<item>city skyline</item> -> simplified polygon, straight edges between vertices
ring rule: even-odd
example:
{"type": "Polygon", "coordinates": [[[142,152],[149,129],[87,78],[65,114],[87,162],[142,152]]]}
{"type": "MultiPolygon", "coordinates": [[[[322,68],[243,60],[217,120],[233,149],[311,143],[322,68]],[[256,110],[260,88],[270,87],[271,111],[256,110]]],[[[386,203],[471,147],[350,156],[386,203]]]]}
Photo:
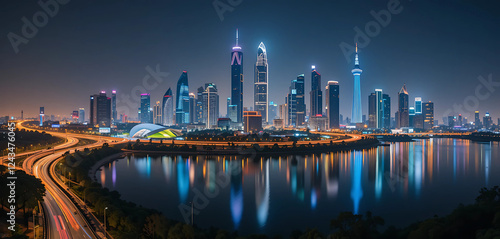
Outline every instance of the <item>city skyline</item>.
{"type": "MultiPolygon", "coordinates": [[[[115,65],[105,64],[101,66],[89,63],[101,61],[92,55],[69,61],[85,63],[85,70],[68,72],[75,67],[53,59],[49,61],[61,67],[54,68],[41,61],[39,66],[29,66],[26,72],[13,71],[29,56],[40,57],[39,48],[46,44],[47,34],[60,25],[60,19],[71,18],[64,11],[76,11],[69,3],[61,8],[59,14],[44,28],[39,29],[40,33],[27,44],[19,46],[19,54],[13,52],[7,38],[2,51],[11,56],[7,62],[4,58],[0,67],[6,79],[33,79],[13,86],[25,89],[20,94],[28,94],[38,98],[36,102],[28,96],[26,101],[8,104],[0,109],[0,114],[19,117],[22,109],[25,117],[37,117],[39,105],[45,105],[47,115],[69,115],[75,109],[88,107],[85,96],[104,89],[119,91],[117,110],[134,112],[122,97],[131,97],[132,89],[143,86],[142,79],[149,75],[150,85],[159,84],[154,89],[138,93],[150,93],[153,102],[157,102],[169,87],[175,89],[176,77],[179,71],[186,70],[190,72],[190,80],[195,87],[211,81],[220,86],[228,85],[229,71],[224,65],[227,60],[227,49],[234,44],[234,29],[240,28],[240,44],[245,55],[251,58],[255,57],[255,49],[261,42],[265,42],[271,69],[269,76],[269,100],[281,105],[287,92],[281,85],[286,85],[299,74],[306,73],[305,92],[311,92],[306,70],[313,64],[322,70],[323,82],[338,81],[342,88],[340,113],[345,117],[350,115],[352,92],[352,69],[354,56],[350,55],[351,61],[347,61],[339,46],[343,41],[352,46],[356,43],[350,40],[356,33],[352,28],[374,20],[369,10],[378,12],[384,9],[385,4],[369,4],[360,10],[361,21],[348,17],[334,27],[341,29],[334,37],[331,32],[318,32],[325,35],[329,43],[325,45],[322,39],[307,40],[310,50],[303,49],[295,42],[280,45],[282,37],[293,37],[288,29],[278,36],[271,31],[285,25],[279,22],[257,29],[258,23],[247,24],[246,9],[241,19],[233,14],[220,23],[218,18],[208,21],[215,27],[219,27],[203,45],[218,52],[211,61],[204,57],[197,59],[192,58],[194,49],[203,55],[213,51],[198,48],[200,39],[192,40],[177,47],[184,55],[173,52],[163,56],[152,53],[152,60],[144,60],[145,55],[136,60],[130,60],[125,64],[118,60],[115,65]],[[80,91],[70,93],[56,89],[69,78],[80,91]],[[151,72],[165,72],[162,82],[156,82],[151,72]],[[51,87],[45,87],[34,79],[43,78],[51,87]],[[292,49],[296,57],[284,52],[284,47],[292,49]],[[215,39],[224,39],[216,44],[215,39]]],[[[408,20],[418,16],[412,8],[421,8],[432,3],[417,4],[405,2],[401,14],[392,16],[391,23],[367,44],[359,49],[363,59],[362,101],[363,115],[368,115],[367,102],[363,98],[378,87],[395,99],[399,86],[405,83],[410,90],[410,105],[414,105],[413,100],[416,95],[435,103],[436,119],[440,120],[448,109],[453,109],[454,104],[463,104],[467,96],[475,96],[474,88],[482,84],[479,77],[495,82],[496,70],[493,65],[498,51],[496,44],[487,44],[487,38],[473,50],[483,53],[481,58],[464,58],[458,61],[449,57],[468,41],[458,39],[459,43],[444,41],[436,34],[434,40],[424,36],[420,43],[399,34],[396,41],[391,39],[397,31],[408,24],[408,20]],[[445,87],[455,93],[443,97],[438,93],[445,87]],[[445,79],[451,78],[460,84],[447,84],[445,79]],[[440,70],[447,74],[433,70],[439,61],[440,70]],[[408,44],[420,51],[408,49],[408,44]],[[431,56],[433,60],[423,60],[431,56]],[[463,67],[464,63],[471,67],[463,67]]],[[[488,110],[494,120],[500,116],[494,104],[500,97],[483,86],[484,94],[490,93],[488,100],[481,100],[478,107],[451,114],[472,118],[475,110],[479,110],[482,118],[488,110]]],[[[473,9],[485,14],[478,17],[463,6],[458,5],[450,15],[473,14],[472,21],[481,23],[486,27],[472,30],[474,32],[484,32],[496,17],[480,4],[476,4],[473,9]]],[[[252,79],[253,60],[245,61],[244,107],[253,106],[252,79]]],[[[14,21],[31,11],[22,12],[23,7],[17,6],[17,10],[10,14],[11,20],[4,33],[19,32],[22,21],[14,21]]],[[[167,47],[165,43],[154,42],[150,47],[150,41],[130,50],[131,54],[155,46],[167,47]]],[[[93,41],[89,53],[103,52],[102,43],[112,38],[93,41]]],[[[219,94],[222,99],[230,96],[228,87],[219,87],[219,94]]],[[[466,49],[455,54],[474,56],[479,55],[466,49]]],[[[12,94],[8,92],[2,96],[2,101],[11,102],[12,94]]],[[[397,112],[397,105],[392,103],[391,112],[397,112]]],[[[61,56],[65,55],[54,48],[54,55],[61,56]]],[[[248,4],[242,4],[240,8],[253,8],[248,4]]],[[[307,105],[310,101],[309,94],[305,94],[307,105]]],[[[226,107],[222,107],[220,114],[225,115],[226,107]]],[[[121,40],[118,45],[126,44],[128,40],[121,40]]],[[[114,54],[106,53],[106,60],[114,54]]],[[[355,3],[344,6],[351,9],[355,3]]],[[[208,13],[200,16],[210,18],[208,13]]],[[[437,14],[435,9],[428,14],[437,14]]],[[[459,21],[451,26],[459,26],[459,21]]],[[[424,26],[416,26],[417,31],[424,26]]],[[[133,117],[133,113],[123,113],[133,117]]],[[[441,4],[435,4],[440,10],[441,4]]],[[[423,25],[431,24],[424,21],[423,25]]],[[[69,51],[75,53],[76,49],[69,51]]]]}

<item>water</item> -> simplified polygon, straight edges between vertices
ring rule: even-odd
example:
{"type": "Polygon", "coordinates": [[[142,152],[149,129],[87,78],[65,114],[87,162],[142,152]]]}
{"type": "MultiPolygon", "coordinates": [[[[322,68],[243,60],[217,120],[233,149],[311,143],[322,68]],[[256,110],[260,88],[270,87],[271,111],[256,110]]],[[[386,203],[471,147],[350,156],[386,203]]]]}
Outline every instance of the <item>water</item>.
{"type": "Polygon", "coordinates": [[[121,193],[122,198],[144,206],[162,211],[168,218],[189,222],[191,218],[191,203],[194,199],[194,223],[205,228],[212,226],[232,231],[237,230],[242,235],[256,233],[289,235],[292,230],[316,227],[328,234],[331,219],[336,218],[339,212],[346,211],[363,214],[367,211],[384,218],[387,225],[406,226],[413,222],[437,215],[441,216],[449,213],[460,203],[466,204],[473,203],[481,187],[489,187],[500,184],[500,147],[498,143],[486,144],[457,139],[429,139],[406,143],[395,143],[388,147],[381,147],[367,150],[300,156],[275,157],[260,159],[241,159],[231,156],[213,158],[170,156],[145,156],[134,155],[110,163],[97,172],[98,179],[104,186],[121,193]]]}

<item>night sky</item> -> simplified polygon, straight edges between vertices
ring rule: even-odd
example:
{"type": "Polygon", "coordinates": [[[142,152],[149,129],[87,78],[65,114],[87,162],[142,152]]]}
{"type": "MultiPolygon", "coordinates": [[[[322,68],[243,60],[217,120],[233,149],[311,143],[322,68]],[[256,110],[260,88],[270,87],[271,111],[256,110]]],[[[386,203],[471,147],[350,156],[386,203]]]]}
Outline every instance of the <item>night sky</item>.
{"type": "MultiPolygon", "coordinates": [[[[2,1],[0,55],[0,75],[2,92],[0,96],[0,115],[19,116],[22,109],[26,117],[36,117],[39,106],[45,106],[46,115],[67,115],[81,107],[89,109],[89,96],[103,90],[110,92],[115,88],[118,92],[118,113],[125,113],[136,118],[138,102],[131,95],[139,95],[145,77],[149,75],[147,67],[169,73],[157,86],[148,87],[153,101],[158,101],[170,86],[175,93],[176,83],[183,70],[188,70],[190,93],[206,82],[215,82],[220,93],[220,111],[223,116],[226,112],[226,99],[230,94],[230,51],[235,42],[235,29],[239,28],[244,57],[244,106],[253,106],[254,65],[257,57],[257,48],[261,40],[266,45],[269,64],[269,100],[282,105],[291,81],[299,74],[306,74],[306,106],[309,111],[310,71],[313,64],[322,75],[323,90],[329,80],[339,81],[341,112],[346,117],[351,117],[354,55],[347,61],[339,45],[343,42],[354,46],[355,26],[365,32],[365,26],[376,19],[369,13],[388,9],[388,1],[257,1],[243,0],[220,18],[211,1],[125,1],[72,1],[59,6],[58,12],[48,20],[26,44],[20,44],[16,54],[7,36],[11,32],[22,37],[23,16],[33,23],[33,15],[43,9],[36,1],[2,1]],[[123,96],[129,96],[133,104],[125,103],[123,96]]],[[[392,98],[392,118],[397,107],[397,92],[406,82],[412,105],[414,97],[421,96],[423,101],[435,101],[435,118],[441,123],[444,112],[455,104],[463,104],[465,100],[477,99],[478,107],[471,103],[469,109],[481,111],[481,117],[489,110],[494,122],[500,115],[500,67],[500,43],[500,4],[496,1],[413,1],[401,0],[397,9],[401,12],[392,15],[390,20],[368,43],[360,41],[360,53],[363,114],[367,114],[368,95],[379,87],[392,98]],[[487,81],[490,73],[494,84],[479,89],[479,98],[474,90],[482,83],[477,78],[482,75],[487,81]]],[[[460,113],[472,120],[472,111],[465,109],[460,113]]],[[[156,81],[152,76],[148,81],[152,85],[156,81]]]]}

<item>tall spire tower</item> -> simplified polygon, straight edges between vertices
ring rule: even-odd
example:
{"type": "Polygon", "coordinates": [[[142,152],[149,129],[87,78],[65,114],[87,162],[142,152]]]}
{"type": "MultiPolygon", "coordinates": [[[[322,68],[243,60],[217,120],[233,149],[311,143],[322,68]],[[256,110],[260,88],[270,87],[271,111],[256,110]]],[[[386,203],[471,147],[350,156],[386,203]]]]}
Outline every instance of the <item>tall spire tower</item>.
{"type": "Polygon", "coordinates": [[[355,64],[354,69],[351,71],[354,77],[354,84],[353,99],[352,118],[351,122],[354,123],[362,123],[362,115],[361,94],[361,89],[360,76],[362,72],[361,68],[360,70],[358,55],[357,43],[356,42],[356,47],[355,64]]]}
{"type": "Polygon", "coordinates": [[[258,48],[257,57],[257,61],[255,65],[254,82],[254,110],[260,112],[262,116],[263,123],[269,122],[268,113],[268,105],[269,107],[268,98],[268,71],[267,54],[266,49],[264,43],[261,42],[258,48]]]}
{"type": "Polygon", "coordinates": [[[236,30],[236,45],[232,48],[231,57],[231,105],[236,106],[237,117],[237,123],[242,123],[243,113],[243,54],[239,45],[239,33],[237,28],[236,30]]]}

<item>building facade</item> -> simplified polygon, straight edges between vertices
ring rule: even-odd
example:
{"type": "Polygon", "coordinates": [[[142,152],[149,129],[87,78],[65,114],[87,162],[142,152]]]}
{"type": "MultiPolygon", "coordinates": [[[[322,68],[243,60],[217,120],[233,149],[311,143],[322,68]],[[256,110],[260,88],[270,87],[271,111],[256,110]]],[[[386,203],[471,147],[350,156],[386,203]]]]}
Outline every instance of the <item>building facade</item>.
{"type": "Polygon", "coordinates": [[[216,85],[212,83],[208,83],[206,84],[205,85],[205,90],[203,93],[203,119],[202,123],[206,123],[206,128],[210,128],[217,125],[217,120],[219,117],[219,97],[216,85]]]}
{"type": "Polygon", "coordinates": [[[322,111],[323,109],[322,104],[322,100],[321,79],[321,75],[316,71],[315,66],[312,66],[311,78],[311,82],[310,103],[310,116],[322,116],[322,111]]]}
{"type": "Polygon", "coordinates": [[[262,116],[263,122],[265,124],[271,120],[273,120],[268,118],[268,69],[267,54],[266,50],[265,45],[261,42],[258,48],[257,61],[255,65],[254,82],[254,110],[260,112],[262,116]]]}
{"type": "Polygon", "coordinates": [[[237,29],[236,34],[236,45],[232,48],[231,59],[231,105],[236,105],[237,113],[236,122],[241,123],[243,115],[243,82],[244,78],[243,73],[243,57],[242,48],[238,44],[239,34],[237,29]]]}
{"type": "Polygon", "coordinates": [[[339,85],[337,81],[328,81],[328,85],[327,83],[325,94],[326,92],[326,108],[327,124],[329,129],[339,129],[340,125],[339,118],[339,105],[340,107],[339,100],[339,85]]]}
{"type": "Polygon", "coordinates": [[[162,104],[162,118],[163,122],[162,124],[166,126],[170,126],[174,125],[174,107],[173,109],[174,104],[173,102],[174,100],[171,88],[169,88],[166,92],[163,97],[162,104]]]}
{"type": "Polygon", "coordinates": [[[182,125],[189,124],[190,115],[189,108],[190,108],[189,101],[189,95],[188,78],[187,71],[183,71],[183,72],[180,77],[177,84],[176,107],[175,114],[176,112],[176,124],[178,125],[182,125]]]}

